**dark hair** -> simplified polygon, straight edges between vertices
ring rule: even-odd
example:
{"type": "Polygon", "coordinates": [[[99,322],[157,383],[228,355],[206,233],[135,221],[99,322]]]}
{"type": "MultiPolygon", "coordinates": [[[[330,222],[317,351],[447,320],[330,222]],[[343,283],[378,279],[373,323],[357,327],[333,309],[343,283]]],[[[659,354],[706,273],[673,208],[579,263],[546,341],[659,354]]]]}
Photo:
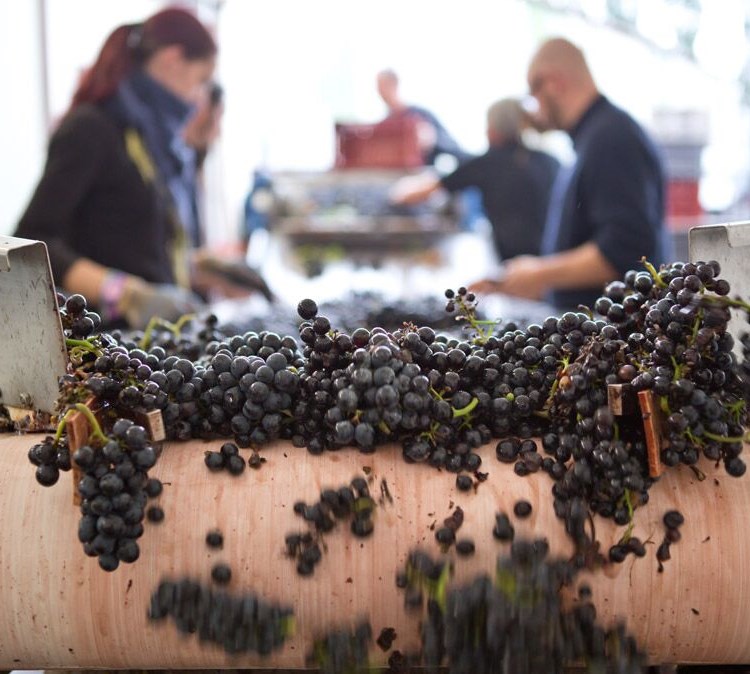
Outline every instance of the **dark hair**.
{"type": "Polygon", "coordinates": [[[96,103],[112,95],[123,79],[147,62],[159,49],[174,45],[182,47],[186,59],[193,60],[208,58],[216,54],[217,50],[215,41],[204,25],[189,10],[173,7],[158,12],[141,24],[131,24],[118,27],[106,39],[95,62],[84,74],[72,99],[71,110],[83,103],[96,103]]]}

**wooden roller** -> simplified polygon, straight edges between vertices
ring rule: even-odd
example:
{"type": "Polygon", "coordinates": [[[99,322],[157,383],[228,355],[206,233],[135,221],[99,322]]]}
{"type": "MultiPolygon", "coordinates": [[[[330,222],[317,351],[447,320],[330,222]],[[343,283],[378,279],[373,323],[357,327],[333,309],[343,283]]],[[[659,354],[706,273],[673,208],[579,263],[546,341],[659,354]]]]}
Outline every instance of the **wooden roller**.
{"type": "MultiPolygon", "coordinates": [[[[491,536],[496,511],[509,513],[519,537],[548,536],[552,554],[570,554],[570,543],[552,510],[551,480],[544,473],[522,478],[496,460],[492,444],[480,450],[489,479],[472,492],[456,492],[454,475],[422,465],[406,465],[397,448],[383,448],[368,456],[349,449],[317,456],[280,442],[262,451],[268,462],[258,471],[248,469],[240,477],[209,473],[203,462],[203,452],[220,444],[196,442],[167,444],[152,474],[166,483],[159,500],[167,516],[162,524],[146,524],[140,560],[109,574],[100,569],[96,559],[85,557],[76,535],[79,512],[72,505],[72,479],[65,473],[53,488],[39,487],[26,454],[38,436],[0,437],[0,510],[3,514],[0,559],[0,669],[67,668],[129,669],[264,668],[302,668],[315,634],[368,616],[376,636],[383,627],[395,627],[398,636],[392,648],[406,651],[416,649],[419,614],[407,614],[393,578],[411,548],[420,545],[437,557],[440,551],[432,530],[459,504],[466,513],[460,534],[476,541],[476,556],[455,559],[456,582],[494,568],[498,553],[508,549],[491,536]],[[229,591],[252,591],[295,608],[297,633],[281,650],[265,658],[258,656],[229,657],[218,647],[180,636],[171,622],[151,623],[145,618],[150,596],[161,578],[188,575],[208,584],[211,566],[221,559],[234,570],[229,591]],[[361,541],[342,525],[324,537],[328,548],[311,578],[298,577],[294,562],[284,556],[284,534],[306,528],[291,507],[297,499],[316,502],[321,488],[345,485],[367,465],[371,471],[375,496],[381,479],[386,479],[395,503],[377,507],[374,536],[361,541]],[[219,527],[226,536],[223,551],[208,550],[204,541],[207,531],[219,527]],[[529,519],[519,520],[512,515],[513,504],[523,497],[535,506],[529,519]]],[[[655,663],[748,663],[750,656],[750,538],[745,535],[750,504],[747,478],[735,479],[705,464],[706,480],[699,482],[688,468],[669,470],[652,489],[649,504],[636,510],[634,534],[647,542],[648,556],[608,567],[590,578],[600,618],[607,623],[622,616],[655,663]],[[669,509],[680,509],[686,520],[663,573],[657,573],[655,550],[665,535],[661,517],[669,509]]],[[[615,543],[625,530],[597,517],[596,532],[604,546],[615,543]]],[[[382,665],[388,657],[374,646],[371,662],[382,665]]]]}

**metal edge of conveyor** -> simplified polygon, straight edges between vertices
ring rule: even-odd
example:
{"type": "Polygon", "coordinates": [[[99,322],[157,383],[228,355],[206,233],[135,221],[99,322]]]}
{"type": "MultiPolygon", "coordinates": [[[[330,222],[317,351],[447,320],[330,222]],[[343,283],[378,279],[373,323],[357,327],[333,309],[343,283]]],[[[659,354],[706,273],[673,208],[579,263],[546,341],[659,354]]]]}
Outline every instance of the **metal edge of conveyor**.
{"type": "MultiPolygon", "coordinates": [[[[745,300],[750,299],[750,270],[747,265],[750,252],[750,222],[740,221],[718,224],[704,225],[691,228],[688,235],[689,249],[689,257],[692,262],[698,261],[717,260],[721,266],[721,276],[729,281],[731,286],[731,296],[738,296],[745,300]]],[[[743,313],[734,311],[728,328],[735,340],[735,353],[741,357],[740,336],[749,331],[750,327],[743,313]]]]}
{"type": "Polygon", "coordinates": [[[67,364],[67,353],[58,309],[54,284],[46,246],[43,242],[7,236],[0,236],[0,404],[52,413],[59,393],[59,377],[65,373],[67,364]]]}

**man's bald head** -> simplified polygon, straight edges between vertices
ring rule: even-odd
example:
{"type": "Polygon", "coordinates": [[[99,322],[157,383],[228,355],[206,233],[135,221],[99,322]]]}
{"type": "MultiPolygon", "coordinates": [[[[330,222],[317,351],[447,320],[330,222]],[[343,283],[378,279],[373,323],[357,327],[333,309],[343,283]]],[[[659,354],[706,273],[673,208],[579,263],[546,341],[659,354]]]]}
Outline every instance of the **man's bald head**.
{"type": "Polygon", "coordinates": [[[565,74],[568,78],[581,82],[589,82],[593,84],[593,79],[582,51],[571,42],[563,38],[553,38],[546,41],[540,46],[532,60],[529,70],[553,70],[565,74]]]}
{"type": "Polygon", "coordinates": [[[528,71],[528,81],[531,92],[539,102],[542,115],[548,119],[544,120],[553,128],[567,129],[571,128],[596,97],[598,92],[584,55],[578,47],[564,38],[553,38],[542,43],[532,59],[528,71]]]}

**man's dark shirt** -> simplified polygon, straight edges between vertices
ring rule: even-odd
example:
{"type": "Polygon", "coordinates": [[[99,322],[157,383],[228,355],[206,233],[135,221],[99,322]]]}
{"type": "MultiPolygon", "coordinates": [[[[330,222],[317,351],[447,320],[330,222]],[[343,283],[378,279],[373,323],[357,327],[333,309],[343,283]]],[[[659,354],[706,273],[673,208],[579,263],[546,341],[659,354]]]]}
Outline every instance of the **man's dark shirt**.
{"type": "MultiPolygon", "coordinates": [[[[642,268],[640,260],[644,256],[657,266],[666,261],[668,246],[663,224],[664,212],[664,178],[661,164],[656,148],[638,124],[626,113],[613,105],[604,97],[598,97],[570,132],[577,158],[572,168],[561,170],[553,190],[542,245],[542,254],[563,252],[592,241],[621,276],[628,270],[642,268]]],[[[591,307],[602,290],[601,286],[583,289],[559,290],[551,292],[551,301],[560,308],[575,308],[579,303],[591,307]]]]}
{"type": "Polygon", "coordinates": [[[549,201],[550,191],[559,167],[557,160],[542,152],[531,150],[516,142],[512,142],[490,148],[485,154],[468,161],[451,174],[441,179],[442,186],[452,192],[473,186],[481,191],[483,209],[492,226],[495,249],[499,258],[506,259],[525,254],[538,255],[549,201]]]}

